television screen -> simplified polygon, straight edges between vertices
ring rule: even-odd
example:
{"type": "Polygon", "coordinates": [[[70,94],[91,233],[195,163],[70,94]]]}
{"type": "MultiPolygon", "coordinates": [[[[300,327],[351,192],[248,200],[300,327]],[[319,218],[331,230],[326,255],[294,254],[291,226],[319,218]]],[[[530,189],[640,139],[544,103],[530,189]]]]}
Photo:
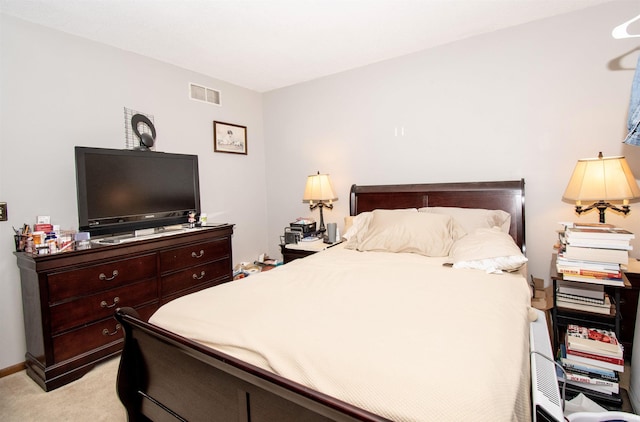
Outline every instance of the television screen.
{"type": "Polygon", "coordinates": [[[88,231],[93,235],[122,233],[142,229],[187,223],[188,212],[200,213],[198,159],[197,155],[176,154],[146,151],[75,147],[79,227],[80,231],[88,231]]]}

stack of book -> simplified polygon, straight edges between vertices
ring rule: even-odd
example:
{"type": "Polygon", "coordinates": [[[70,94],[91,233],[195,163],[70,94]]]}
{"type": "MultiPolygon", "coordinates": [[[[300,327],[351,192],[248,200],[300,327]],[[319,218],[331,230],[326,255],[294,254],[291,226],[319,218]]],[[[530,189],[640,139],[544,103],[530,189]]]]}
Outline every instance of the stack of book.
{"type": "Polygon", "coordinates": [[[558,377],[561,382],[566,383],[566,387],[574,391],[581,392],[594,399],[607,399],[615,402],[621,399],[619,393],[619,372],[624,372],[623,348],[612,331],[602,330],[575,325],[568,325],[565,337],[565,341],[560,350],[560,363],[565,371],[565,373],[558,372],[558,377]]]}
{"type": "Polygon", "coordinates": [[[558,273],[562,274],[564,280],[607,285],[620,286],[624,284],[622,278],[622,271],[629,261],[629,252],[632,248],[630,241],[635,238],[634,234],[626,230],[603,224],[597,225],[574,225],[565,229],[560,236],[561,244],[556,263],[558,273]]]}
{"type": "Polygon", "coordinates": [[[577,283],[558,279],[556,287],[556,305],[561,308],[590,312],[606,315],[615,315],[615,304],[612,303],[607,293],[605,293],[603,284],[588,283],[577,283]]]}

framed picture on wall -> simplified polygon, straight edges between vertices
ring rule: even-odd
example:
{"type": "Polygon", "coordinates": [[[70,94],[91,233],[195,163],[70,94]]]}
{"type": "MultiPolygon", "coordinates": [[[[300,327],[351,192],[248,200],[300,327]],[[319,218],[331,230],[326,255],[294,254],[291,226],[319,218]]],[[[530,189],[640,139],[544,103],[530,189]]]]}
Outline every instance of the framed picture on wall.
{"type": "Polygon", "coordinates": [[[223,122],[214,121],[214,152],[219,152],[241,154],[247,155],[247,127],[223,122]]]}

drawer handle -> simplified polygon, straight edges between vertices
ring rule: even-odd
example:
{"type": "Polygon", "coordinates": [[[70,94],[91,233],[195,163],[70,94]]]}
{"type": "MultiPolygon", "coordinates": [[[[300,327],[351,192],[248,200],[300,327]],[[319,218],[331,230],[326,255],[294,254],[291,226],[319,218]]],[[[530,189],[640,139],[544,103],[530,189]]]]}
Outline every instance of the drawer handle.
{"type": "Polygon", "coordinates": [[[107,277],[104,273],[100,273],[99,278],[101,280],[106,281],[110,281],[114,279],[118,276],[119,273],[118,270],[113,270],[112,275],[111,277],[107,277]]]}
{"type": "Polygon", "coordinates": [[[205,275],[205,271],[201,271],[200,276],[194,273],[192,276],[193,279],[196,280],[201,280],[205,275]]]}
{"type": "Polygon", "coordinates": [[[115,331],[111,332],[107,329],[103,329],[102,334],[104,336],[112,336],[116,335],[121,328],[121,324],[117,324],[115,327],[115,331]]]}
{"type": "Polygon", "coordinates": [[[112,308],[116,306],[119,302],[119,297],[115,297],[113,300],[113,304],[109,305],[105,300],[101,301],[100,306],[103,308],[112,308]]]}
{"type": "Polygon", "coordinates": [[[192,252],[191,256],[194,258],[199,258],[203,257],[204,253],[204,250],[201,249],[199,253],[200,254],[196,254],[196,252],[192,252]]]}

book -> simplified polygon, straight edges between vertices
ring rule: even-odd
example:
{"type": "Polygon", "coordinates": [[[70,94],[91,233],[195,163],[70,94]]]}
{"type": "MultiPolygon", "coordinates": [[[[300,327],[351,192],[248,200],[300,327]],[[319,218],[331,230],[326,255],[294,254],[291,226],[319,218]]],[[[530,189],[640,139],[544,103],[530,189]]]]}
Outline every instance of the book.
{"type": "Polygon", "coordinates": [[[557,266],[557,272],[566,275],[573,275],[589,277],[602,278],[622,278],[622,271],[604,271],[587,269],[579,267],[573,267],[557,266]]]}
{"type": "Polygon", "coordinates": [[[621,395],[616,393],[610,394],[603,393],[591,390],[578,385],[569,384],[559,380],[559,386],[562,390],[563,385],[566,386],[566,390],[567,398],[572,398],[583,392],[584,395],[602,405],[617,408],[619,408],[623,403],[621,395]]]}
{"type": "Polygon", "coordinates": [[[567,358],[575,361],[584,363],[620,372],[624,372],[624,360],[620,358],[602,356],[581,351],[573,350],[567,348],[566,351],[567,358]]]}
{"type": "Polygon", "coordinates": [[[556,303],[557,307],[567,309],[595,313],[603,315],[607,315],[611,316],[613,313],[612,311],[615,309],[610,303],[608,307],[599,305],[584,303],[571,302],[556,298],[556,303]]]}
{"type": "Polygon", "coordinates": [[[605,296],[604,285],[592,283],[593,284],[577,283],[558,279],[556,284],[557,292],[555,293],[560,293],[577,296],[585,297],[602,300],[603,301],[605,296]]]}
{"type": "Polygon", "coordinates": [[[564,369],[569,370],[575,373],[586,375],[592,378],[598,378],[613,382],[619,382],[620,380],[618,373],[616,371],[588,364],[588,363],[579,362],[567,357],[566,352],[566,347],[564,344],[560,344],[559,352],[560,354],[560,362],[564,369]]]}
{"type": "Polygon", "coordinates": [[[624,284],[623,278],[609,278],[599,277],[583,276],[568,274],[563,274],[563,280],[597,284],[613,286],[618,286],[622,287],[624,284]]]}
{"type": "Polygon", "coordinates": [[[577,343],[574,341],[569,340],[569,344],[568,347],[570,347],[572,351],[581,351],[587,353],[593,354],[603,358],[610,358],[623,359],[623,351],[621,347],[617,350],[613,351],[607,350],[594,350],[588,345],[577,343]]]}
{"type": "Polygon", "coordinates": [[[577,268],[588,269],[596,271],[611,272],[617,272],[621,270],[621,265],[616,263],[611,263],[588,261],[584,260],[570,259],[566,258],[559,254],[556,259],[556,266],[562,268],[577,268]]]}
{"type": "Polygon", "coordinates": [[[568,349],[577,350],[582,350],[588,352],[621,358],[623,357],[623,350],[622,346],[617,339],[615,333],[609,330],[590,328],[574,324],[568,324],[566,332],[566,343],[568,349]]]}
{"type": "Polygon", "coordinates": [[[562,293],[557,291],[556,295],[556,299],[565,302],[577,303],[582,304],[590,304],[596,306],[610,308],[611,306],[611,302],[608,296],[607,297],[605,293],[605,298],[601,299],[584,296],[562,293]]]}
{"type": "Polygon", "coordinates": [[[617,382],[607,381],[579,374],[577,374],[565,369],[565,372],[557,371],[557,376],[558,380],[572,385],[607,394],[619,393],[619,383],[617,382]]]}
{"type": "MultiPolygon", "coordinates": [[[[597,380],[605,381],[613,383],[619,383],[620,379],[616,371],[608,371],[614,375],[609,376],[607,375],[603,375],[594,370],[588,370],[582,369],[584,365],[562,363],[562,367],[568,372],[570,371],[571,373],[588,377],[592,379],[597,380]]],[[[589,368],[597,368],[592,366],[589,368]]]]}
{"type": "Polygon", "coordinates": [[[570,377],[567,373],[565,378],[559,378],[559,381],[568,383],[566,385],[571,385],[582,388],[597,392],[604,394],[619,394],[619,384],[615,384],[610,386],[608,385],[592,384],[588,382],[584,382],[580,380],[575,380],[570,377]]]}
{"type": "Polygon", "coordinates": [[[615,228],[615,225],[611,224],[601,223],[594,223],[574,222],[576,223],[572,223],[567,226],[569,228],[583,228],[600,229],[605,230],[615,228]]]}
{"type": "Polygon", "coordinates": [[[633,250],[633,246],[627,241],[606,240],[590,239],[573,239],[567,241],[566,244],[578,247],[583,247],[602,248],[606,249],[633,250]]]}
{"type": "Polygon", "coordinates": [[[606,227],[584,226],[575,227],[565,228],[565,237],[568,239],[585,239],[608,240],[617,240],[628,241],[635,239],[635,235],[627,230],[615,227],[606,227]]]}
{"type": "Polygon", "coordinates": [[[619,386],[619,376],[617,381],[615,380],[606,380],[596,376],[592,376],[588,374],[583,374],[579,372],[575,372],[562,366],[566,374],[566,379],[569,380],[589,384],[596,385],[600,385],[610,387],[614,387],[619,386]]]}
{"type": "Polygon", "coordinates": [[[567,244],[564,252],[563,253],[563,257],[571,259],[575,259],[588,261],[603,262],[618,264],[627,264],[629,259],[628,251],[623,250],[607,249],[584,247],[578,247],[567,244]]]}

